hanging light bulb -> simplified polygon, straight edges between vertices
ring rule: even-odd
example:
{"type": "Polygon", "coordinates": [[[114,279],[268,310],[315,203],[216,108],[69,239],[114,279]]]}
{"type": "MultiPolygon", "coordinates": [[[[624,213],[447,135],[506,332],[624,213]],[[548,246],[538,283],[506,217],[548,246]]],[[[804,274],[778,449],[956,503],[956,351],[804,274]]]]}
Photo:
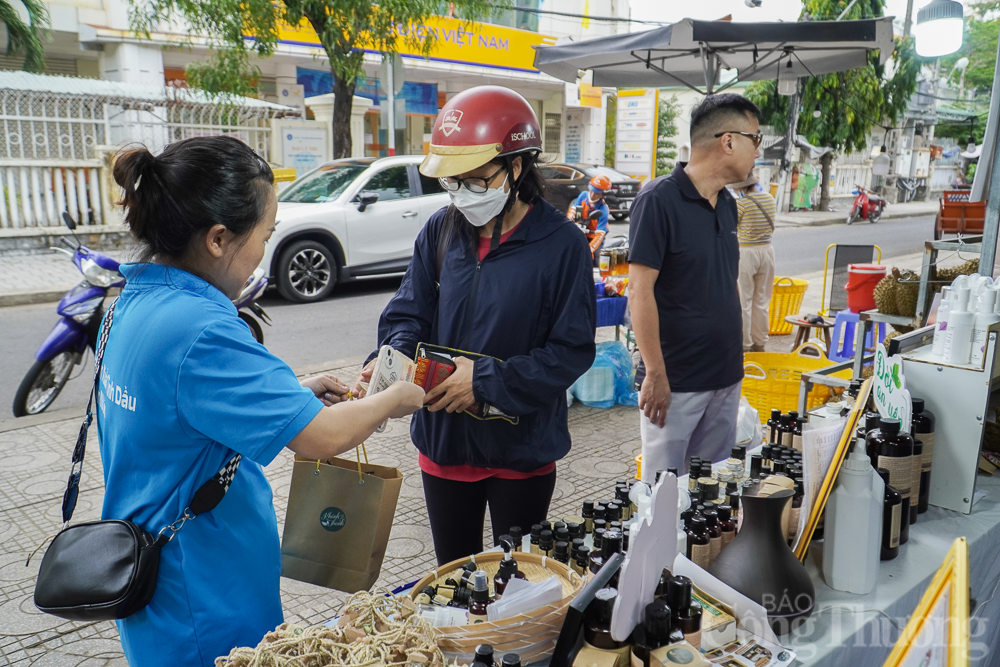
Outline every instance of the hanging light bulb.
{"type": "Polygon", "coordinates": [[[817,104],[812,114],[814,118],[820,118],[822,114],[822,113],[818,104],[817,104]]]}
{"type": "Polygon", "coordinates": [[[967,146],[966,151],[969,153],[973,153],[976,148],[976,144],[975,139],[973,135],[969,135],[967,142],[967,146]]]}
{"type": "Polygon", "coordinates": [[[937,57],[956,52],[962,45],[963,37],[963,6],[954,0],[933,0],[919,10],[913,32],[917,54],[924,57],[937,57]]]}
{"type": "Polygon", "coordinates": [[[778,84],[778,95],[789,96],[794,95],[797,91],[797,78],[793,73],[791,58],[789,57],[785,67],[779,70],[780,74],[778,84]]]}
{"type": "Polygon", "coordinates": [[[878,176],[883,176],[889,173],[890,160],[887,154],[887,147],[883,144],[881,147],[880,152],[873,162],[872,170],[872,174],[878,176]]]}

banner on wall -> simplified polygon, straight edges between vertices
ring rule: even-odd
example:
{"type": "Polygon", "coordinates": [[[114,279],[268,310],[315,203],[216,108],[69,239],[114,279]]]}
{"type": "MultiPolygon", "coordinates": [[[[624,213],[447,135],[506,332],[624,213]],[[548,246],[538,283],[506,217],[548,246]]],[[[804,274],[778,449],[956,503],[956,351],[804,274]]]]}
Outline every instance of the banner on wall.
{"type": "MultiPolygon", "coordinates": [[[[400,40],[398,50],[401,56],[521,71],[537,72],[533,65],[536,45],[553,45],[556,38],[528,31],[502,26],[469,22],[449,17],[431,16],[421,23],[397,24],[395,32],[399,37],[411,35],[419,40],[424,40],[429,33],[436,37],[430,53],[426,54],[400,40]]],[[[296,26],[283,24],[278,27],[279,42],[289,44],[314,47],[322,47],[318,36],[306,19],[296,26]]],[[[369,52],[379,52],[361,43],[358,47],[369,52]]]]}
{"type": "Polygon", "coordinates": [[[645,183],[655,177],[658,115],[658,89],[618,90],[616,130],[615,169],[624,173],[645,183]]]}
{"type": "MultiPolygon", "coordinates": [[[[405,100],[405,113],[435,116],[439,110],[437,84],[406,81],[403,86],[400,94],[396,96],[397,104],[401,100],[405,100]]],[[[297,67],[297,82],[303,86],[305,98],[330,93],[333,89],[333,76],[331,72],[297,67]]],[[[388,98],[382,90],[379,78],[358,77],[354,94],[374,101],[373,110],[379,110],[380,103],[388,98]]]]}
{"type": "Polygon", "coordinates": [[[568,110],[565,117],[566,123],[564,151],[565,162],[576,163],[583,161],[583,139],[584,131],[583,114],[582,110],[568,110]]]}

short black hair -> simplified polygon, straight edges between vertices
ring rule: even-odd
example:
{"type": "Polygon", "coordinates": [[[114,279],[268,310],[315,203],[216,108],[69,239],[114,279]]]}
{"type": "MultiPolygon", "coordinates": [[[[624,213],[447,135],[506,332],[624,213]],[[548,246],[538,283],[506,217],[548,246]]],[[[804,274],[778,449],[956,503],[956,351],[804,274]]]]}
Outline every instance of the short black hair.
{"type": "Polygon", "coordinates": [[[692,109],[690,120],[690,138],[692,146],[713,138],[716,133],[731,129],[742,129],[733,127],[725,128],[721,126],[734,121],[745,120],[750,113],[759,119],[761,115],[760,109],[748,99],[740,95],[729,93],[718,94],[706,96],[704,100],[692,109]]]}
{"type": "Polygon", "coordinates": [[[119,204],[125,208],[125,221],[136,240],[145,245],[142,262],[157,257],[176,259],[183,255],[194,238],[220,223],[237,236],[247,235],[262,218],[273,192],[273,174],[268,164],[245,143],[230,136],[193,137],[169,145],[156,157],[145,146],[128,147],[119,152],[114,160],[113,177],[123,191],[119,204]]]}

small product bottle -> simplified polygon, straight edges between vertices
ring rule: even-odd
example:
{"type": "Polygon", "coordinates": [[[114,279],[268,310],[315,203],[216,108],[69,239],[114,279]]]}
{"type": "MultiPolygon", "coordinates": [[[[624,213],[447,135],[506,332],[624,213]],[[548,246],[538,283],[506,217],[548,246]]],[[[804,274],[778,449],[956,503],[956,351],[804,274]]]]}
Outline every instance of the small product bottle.
{"type": "Polygon", "coordinates": [[[822,566],[825,581],[831,588],[861,595],[871,592],[877,581],[881,544],[881,525],[884,500],[884,483],[875,474],[865,453],[856,445],[843,463],[825,510],[826,515],[822,566]]]}
{"type": "Polygon", "coordinates": [[[589,556],[589,562],[588,567],[591,574],[597,574],[603,567],[605,562],[603,558],[602,552],[595,547],[591,552],[589,556]]]}
{"type": "Polygon", "coordinates": [[[418,604],[431,605],[436,594],[434,587],[428,586],[421,590],[419,594],[415,598],[415,602],[418,604]]]}
{"type": "Polygon", "coordinates": [[[988,332],[989,326],[1000,321],[1000,314],[994,312],[997,299],[997,289],[991,286],[985,289],[979,296],[977,312],[975,316],[970,363],[982,367],[989,339],[988,332]]]}
{"type": "Polygon", "coordinates": [[[671,626],[682,631],[685,641],[700,649],[701,643],[701,627],[702,607],[692,599],[693,583],[688,577],[677,575],[668,580],[666,600],[671,610],[671,626]]]}
{"type": "Polygon", "coordinates": [[[594,509],[594,501],[588,500],[583,502],[583,506],[581,515],[584,519],[584,527],[586,534],[591,534],[593,531],[594,509]]]}
{"type": "Polygon", "coordinates": [[[606,506],[606,518],[609,523],[622,520],[622,507],[614,501],[606,506]]]}
{"type": "Polygon", "coordinates": [[[782,458],[773,460],[772,465],[772,474],[787,477],[787,463],[785,459],[782,458]]]}
{"type": "Polygon", "coordinates": [[[513,653],[507,653],[502,656],[501,661],[501,667],[522,667],[522,663],[519,654],[513,653]]]}
{"type": "Polygon", "coordinates": [[[557,528],[554,532],[553,538],[554,542],[563,541],[569,543],[572,539],[568,527],[564,526],[563,527],[557,528]]]}
{"type": "Polygon", "coordinates": [[[687,533],[687,558],[704,569],[708,568],[711,561],[711,550],[710,539],[707,528],[707,522],[704,516],[696,515],[689,521],[690,527],[687,533]]]}
{"type": "MultiPolygon", "coordinates": [[[[608,530],[604,537],[602,548],[604,562],[607,563],[615,553],[621,553],[623,549],[624,539],[620,530],[608,530]]],[[[607,585],[617,588],[620,572],[620,568],[612,577],[609,581],[607,585]]]]}
{"type": "Polygon", "coordinates": [[[561,540],[554,543],[553,556],[555,560],[568,566],[570,562],[569,543],[561,540]]]}
{"type": "Polygon", "coordinates": [[[932,353],[939,356],[944,356],[945,344],[947,335],[948,317],[952,304],[953,292],[951,286],[944,286],[941,291],[941,299],[939,303],[933,339],[932,353]]]}
{"type": "Polygon", "coordinates": [[[740,454],[740,447],[734,446],[732,449],[730,458],[727,461],[728,472],[732,475],[732,479],[737,480],[741,479],[744,475],[744,463],[743,458],[740,454]]]}
{"type": "Polygon", "coordinates": [[[591,551],[589,547],[583,546],[578,549],[572,563],[572,568],[580,575],[585,576],[589,569],[589,563],[591,551]]]}
{"type": "Polygon", "coordinates": [[[760,454],[753,454],[750,458],[750,462],[749,479],[757,479],[763,470],[763,456],[760,454]]]}
{"type": "Polygon", "coordinates": [[[918,512],[917,508],[919,496],[921,491],[923,446],[922,441],[910,435],[913,441],[913,454],[911,458],[912,471],[911,480],[911,503],[909,515],[909,525],[916,523],[918,512]]]}
{"type": "Polygon", "coordinates": [[[803,448],[802,441],[802,435],[803,425],[807,420],[807,416],[799,417],[797,412],[790,413],[795,416],[793,428],[793,433],[792,446],[795,451],[801,452],[803,448]]]}
{"type": "Polygon", "coordinates": [[[628,641],[616,641],[611,635],[611,623],[614,606],[618,596],[618,591],[611,586],[598,590],[593,601],[588,607],[585,613],[584,624],[584,637],[585,645],[593,648],[618,654],[617,665],[625,664],[628,660],[630,651],[628,641]]]}
{"type": "Polygon", "coordinates": [[[881,418],[879,424],[879,432],[875,436],[875,444],[878,454],[878,468],[886,468],[890,473],[890,485],[902,494],[900,532],[900,544],[906,544],[909,536],[909,516],[911,489],[913,442],[910,435],[900,431],[900,420],[890,418],[881,418]]]}
{"type": "Polygon", "coordinates": [[[512,539],[513,549],[514,552],[522,552],[523,548],[523,532],[520,526],[511,526],[508,532],[512,539]]]}
{"type": "Polygon", "coordinates": [[[719,506],[717,510],[718,514],[718,522],[721,534],[721,542],[720,551],[723,549],[732,541],[736,534],[736,523],[732,517],[732,507],[728,504],[724,504],[719,506]]]}
{"type": "Polygon", "coordinates": [[[535,554],[540,554],[540,536],[542,529],[541,524],[533,524],[531,528],[530,539],[530,553],[535,554]]]}
{"type": "Polygon", "coordinates": [[[708,509],[704,512],[709,538],[710,553],[709,558],[710,563],[716,558],[721,551],[722,545],[721,529],[719,525],[719,515],[717,509],[708,509]]]}
{"type": "Polygon", "coordinates": [[[556,521],[552,526],[552,531],[554,536],[558,536],[560,530],[566,530],[567,524],[561,521],[556,521]]]}
{"type": "Polygon", "coordinates": [[[553,541],[554,543],[552,530],[542,530],[539,539],[539,555],[550,556],[552,555],[553,541]]]}
{"type": "Polygon", "coordinates": [[[488,574],[484,571],[478,570],[472,574],[472,595],[469,604],[469,624],[483,623],[488,621],[487,608],[491,602],[489,593],[488,574]]]}
{"type": "Polygon", "coordinates": [[[606,528],[602,527],[595,527],[592,544],[593,544],[593,550],[595,551],[602,552],[603,548],[603,538],[607,530],[606,528]]]}
{"type": "Polygon", "coordinates": [[[689,462],[688,473],[689,478],[688,483],[688,490],[693,491],[696,487],[697,479],[700,473],[701,460],[700,457],[691,457],[689,462]]]}
{"type": "Polygon", "coordinates": [[[783,447],[791,448],[793,439],[793,429],[790,414],[785,414],[780,416],[779,430],[780,432],[780,440],[779,444],[783,447]]]}
{"type": "Polygon", "coordinates": [[[606,514],[606,507],[601,503],[597,502],[594,506],[593,519],[594,521],[607,519],[606,514]]]}
{"type": "Polygon", "coordinates": [[[632,667],[650,667],[650,653],[670,642],[671,626],[671,611],[668,605],[656,602],[645,605],[643,620],[636,628],[633,634],[632,649],[632,667]]]}
{"type": "Polygon", "coordinates": [[[505,589],[511,579],[525,579],[525,575],[519,570],[518,565],[516,561],[511,554],[513,544],[509,536],[502,536],[500,539],[500,545],[504,551],[504,556],[499,565],[498,571],[494,578],[494,588],[496,599],[499,600],[502,596],[505,589]]]}
{"type": "Polygon", "coordinates": [[[486,644],[479,644],[475,650],[475,662],[481,663],[490,667],[495,667],[494,651],[492,645],[486,644]]]}
{"type": "Polygon", "coordinates": [[[780,417],[781,413],[779,409],[771,409],[771,417],[767,420],[766,425],[768,429],[768,444],[779,444],[780,439],[779,435],[780,417]]]}
{"type": "Polygon", "coordinates": [[[895,559],[899,552],[899,536],[901,521],[902,497],[900,493],[890,485],[890,474],[888,470],[881,468],[877,470],[884,483],[885,492],[883,506],[882,532],[880,544],[880,560],[884,561],[895,559]]]}
{"type": "Polygon", "coordinates": [[[804,486],[802,476],[794,477],[794,495],[792,500],[788,523],[788,541],[789,545],[793,545],[798,534],[799,523],[801,515],[801,511],[804,495],[804,486]]]}
{"type": "Polygon", "coordinates": [[[581,547],[583,547],[585,543],[585,540],[581,538],[575,538],[570,545],[570,555],[571,559],[575,558],[581,547]]]}
{"type": "MultiPolygon", "coordinates": [[[[963,365],[970,363],[975,314],[969,309],[970,288],[967,276],[959,276],[953,285],[956,296],[949,313],[949,317],[945,345],[945,360],[951,364],[963,365]]],[[[904,493],[904,506],[906,502],[904,493]]]]}
{"type": "Polygon", "coordinates": [[[878,453],[875,444],[876,440],[872,439],[879,433],[879,423],[880,417],[877,412],[867,412],[864,418],[864,435],[866,452],[871,460],[873,468],[877,469],[878,465],[878,453]]]}
{"type": "Polygon", "coordinates": [[[631,502],[629,498],[629,490],[627,486],[623,485],[618,485],[615,490],[616,500],[622,510],[621,519],[623,522],[628,520],[631,516],[631,502]]]}
{"type": "Polygon", "coordinates": [[[922,464],[921,468],[922,472],[918,502],[918,512],[923,513],[927,511],[929,504],[930,485],[933,459],[936,420],[934,414],[925,408],[924,399],[920,398],[912,398],[912,434],[923,443],[922,464]]]}
{"type": "Polygon", "coordinates": [[[709,477],[701,477],[698,481],[699,488],[701,492],[701,498],[703,503],[706,504],[715,503],[719,497],[719,485],[718,481],[709,477]]]}
{"type": "MultiPolygon", "coordinates": [[[[770,473],[772,462],[772,453],[776,445],[765,445],[761,448],[762,464],[762,473],[770,473]]],[[[780,437],[780,431],[779,432],[779,439],[780,437]]],[[[780,429],[780,423],[778,428],[780,429]]]]}

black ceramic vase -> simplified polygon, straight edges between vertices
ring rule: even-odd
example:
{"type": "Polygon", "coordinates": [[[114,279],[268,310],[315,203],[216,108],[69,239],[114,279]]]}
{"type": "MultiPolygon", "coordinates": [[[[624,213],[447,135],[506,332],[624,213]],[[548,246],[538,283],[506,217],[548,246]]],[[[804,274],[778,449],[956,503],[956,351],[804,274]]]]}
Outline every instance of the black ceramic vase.
{"type": "Polygon", "coordinates": [[[743,512],[743,522],[739,533],[709,566],[708,571],[713,575],[750,599],[761,604],[767,612],[770,625],[777,635],[789,633],[812,613],[815,602],[815,587],[805,568],[787,545],[781,522],[783,509],[794,493],[790,490],[782,490],[767,496],[743,495],[741,501],[743,512]]]}

